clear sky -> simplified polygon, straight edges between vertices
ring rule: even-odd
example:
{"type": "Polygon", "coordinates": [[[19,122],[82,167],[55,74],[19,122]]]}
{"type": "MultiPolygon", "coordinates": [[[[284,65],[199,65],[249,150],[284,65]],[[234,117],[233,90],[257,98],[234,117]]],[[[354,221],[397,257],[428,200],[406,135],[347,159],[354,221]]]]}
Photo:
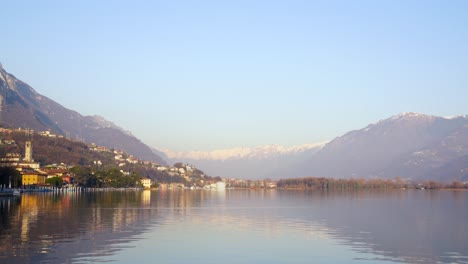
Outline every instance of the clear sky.
{"type": "Polygon", "coordinates": [[[24,1],[3,1],[0,7],[2,26],[0,37],[0,60],[6,70],[29,84],[39,92],[67,107],[86,115],[98,114],[128,130],[151,146],[176,150],[201,150],[270,144],[294,145],[329,140],[346,132],[398,113],[411,111],[444,116],[468,113],[468,1],[417,1],[413,0],[349,1],[275,1],[269,0],[199,1],[24,1]]]}

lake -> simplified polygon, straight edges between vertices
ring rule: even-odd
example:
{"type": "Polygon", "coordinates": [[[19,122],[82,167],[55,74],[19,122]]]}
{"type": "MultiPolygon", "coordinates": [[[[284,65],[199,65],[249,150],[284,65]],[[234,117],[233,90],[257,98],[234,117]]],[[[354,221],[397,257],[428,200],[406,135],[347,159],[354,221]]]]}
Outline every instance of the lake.
{"type": "Polygon", "coordinates": [[[168,190],[146,191],[128,191],[52,194],[24,194],[19,198],[0,198],[0,263],[89,263],[113,261],[119,263],[468,263],[468,191],[439,191],[417,190],[341,192],[268,190],[168,190]]]}

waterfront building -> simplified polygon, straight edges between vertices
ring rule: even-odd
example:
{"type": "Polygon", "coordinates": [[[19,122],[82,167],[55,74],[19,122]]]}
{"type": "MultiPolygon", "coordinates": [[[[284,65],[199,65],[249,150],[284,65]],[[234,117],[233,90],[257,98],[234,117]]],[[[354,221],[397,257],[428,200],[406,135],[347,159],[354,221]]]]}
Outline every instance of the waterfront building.
{"type": "Polygon", "coordinates": [[[22,176],[22,182],[24,186],[31,185],[44,185],[47,177],[47,174],[42,173],[35,171],[24,170],[21,172],[22,176]]]}
{"type": "Polygon", "coordinates": [[[220,181],[216,183],[216,189],[219,190],[225,190],[226,188],[226,184],[224,182],[220,181]]]}
{"type": "Polygon", "coordinates": [[[152,180],[149,178],[142,178],[141,181],[143,185],[144,188],[150,188],[152,184],[152,180]]]}

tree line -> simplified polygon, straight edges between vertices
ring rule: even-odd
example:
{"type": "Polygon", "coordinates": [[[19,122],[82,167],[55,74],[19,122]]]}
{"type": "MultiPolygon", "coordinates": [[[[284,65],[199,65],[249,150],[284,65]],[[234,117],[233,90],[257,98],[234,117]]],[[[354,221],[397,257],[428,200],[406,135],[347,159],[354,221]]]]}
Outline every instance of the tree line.
{"type": "Polygon", "coordinates": [[[345,190],[368,189],[403,189],[401,188],[414,189],[468,189],[468,184],[457,181],[447,184],[436,181],[429,180],[418,182],[411,182],[405,181],[398,177],[394,179],[341,179],[318,177],[305,177],[303,178],[280,179],[277,183],[277,188],[294,189],[312,189],[335,190],[345,190]]]}
{"type": "Polygon", "coordinates": [[[92,187],[103,188],[108,187],[119,188],[142,187],[140,176],[135,172],[130,173],[130,175],[126,175],[121,172],[118,168],[113,168],[98,170],[94,170],[89,167],[76,166],[70,169],[70,171],[73,174],[75,183],[83,187],[92,187]]]}

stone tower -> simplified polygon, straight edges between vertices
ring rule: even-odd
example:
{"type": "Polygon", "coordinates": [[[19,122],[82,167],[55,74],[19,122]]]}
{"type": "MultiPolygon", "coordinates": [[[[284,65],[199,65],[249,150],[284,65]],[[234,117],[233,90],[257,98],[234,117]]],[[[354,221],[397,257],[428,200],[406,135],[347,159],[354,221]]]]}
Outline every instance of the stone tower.
{"type": "Polygon", "coordinates": [[[30,141],[26,141],[25,146],[25,154],[24,161],[29,162],[33,162],[32,155],[32,142],[30,141]]]}

